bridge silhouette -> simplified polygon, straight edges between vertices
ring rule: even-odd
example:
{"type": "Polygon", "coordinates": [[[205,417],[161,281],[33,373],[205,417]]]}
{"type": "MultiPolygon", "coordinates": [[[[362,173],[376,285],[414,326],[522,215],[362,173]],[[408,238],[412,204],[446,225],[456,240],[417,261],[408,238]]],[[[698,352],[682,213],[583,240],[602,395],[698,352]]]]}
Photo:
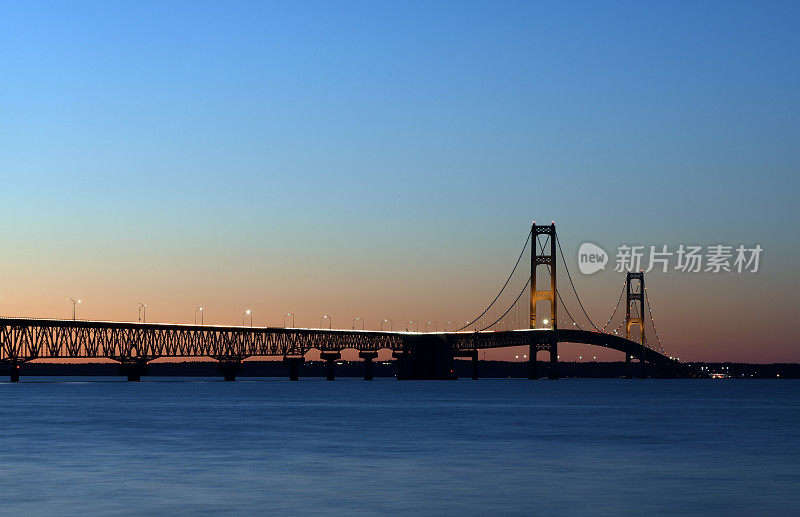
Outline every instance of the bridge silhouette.
{"type": "Polygon", "coordinates": [[[529,379],[540,377],[538,352],[549,353],[546,376],[552,379],[558,379],[558,343],[580,343],[598,346],[623,352],[629,378],[636,362],[637,376],[690,376],[693,371],[665,353],[656,329],[644,282],[644,272],[628,272],[615,308],[604,325],[596,325],[586,311],[573,282],[553,223],[549,225],[533,224],[511,273],[491,303],[465,326],[454,331],[434,332],[237,326],[18,318],[0,317],[0,368],[8,374],[12,382],[19,381],[20,371],[25,363],[36,360],[109,359],[118,362],[120,374],[135,382],[146,374],[149,362],[161,358],[210,358],[219,362],[219,369],[226,380],[234,380],[245,359],[256,357],[280,357],[287,364],[290,379],[298,380],[300,367],[310,350],[318,350],[327,367],[327,379],[335,379],[335,365],[343,350],[356,350],[364,363],[364,379],[372,380],[372,364],[380,350],[390,350],[398,365],[398,379],[453,379],[453,363],[456,357],[471,358],[474,378],[479,374],[478,350],[527,346],[529,379]],[[573,317],[558,287],[557,268],[559,254],[582,317],[573,317]],[[647,338],[648,329],[654,333],[657,346],[651,346],[647,338]],[[624,318],[619,310],[624,294],[625,300],[624,318]],[[530,255],[529,270],[523,260],[526,253],[530,255]],[[566,317],[559,321],[559,308],[563,309],[566,317]]]}

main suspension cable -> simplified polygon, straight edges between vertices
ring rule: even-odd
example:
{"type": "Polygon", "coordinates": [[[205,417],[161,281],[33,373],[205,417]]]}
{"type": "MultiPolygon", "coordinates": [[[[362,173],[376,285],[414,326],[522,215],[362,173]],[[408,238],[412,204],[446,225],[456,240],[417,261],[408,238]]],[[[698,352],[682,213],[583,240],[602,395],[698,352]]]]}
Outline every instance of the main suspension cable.
{"type": "Polygon", "coordinates": [[[611,322],[617,311],[620,305],[622,297],[624,293],[627,280],[623,282],[623,284],[617,303],[610,316],[608,320],[601,330],[603,333],[611,322]]]}
{"type": "Polygon", "coordinates": [[[579,296],[576,289],[570,273],[561,247],[560,240],[556,234],[556,239],[558,246],[567,275],[580,306],[587,319],[594,329],[599,332],[600,330],[592,321],[583,305],[579,296]]]}
{"type": "Polygon", "coordinates": [[[482,331],[486,330],[490,328],[502,320],[515,305],[527,288],[530,283],[530,277],[514,301],[505,312],[499,318],[489,325],[480,329],[482,331]]]}
{"type": "MultiPolygon", "coordinates": [[[[531,237],[533,229],[528,233],[525,243],[512,271],[508,277],[500,291],[487,308],[480,314],[471,320],[472,324],[476,322],[488,312],[497,301],[502,294],[511,279],[519,264],[524,254],[531,237]]],[[[459,331],[463,330],[471,325],[469,323],[456,330],[459,331]]],[[[530,283],[530,277],[528,281],[530,283]]]]}
{"type": "Polygon", "coordinates": [[[642,290],[644,290],[645,298],[647,304],[649,315],[660,350],[662,354],[666,355],[655,324],[652,308],[647,293],[646,287],[642,290]]]}
{"type": "Polygon", "coordinates": [[[575,326],[576,326],[581,330],[582,330],[582,326],[573,318],[561,296],[560,292],[557,288],[556,291],[557,297],[565,311],[574,325],[575,326]]]}

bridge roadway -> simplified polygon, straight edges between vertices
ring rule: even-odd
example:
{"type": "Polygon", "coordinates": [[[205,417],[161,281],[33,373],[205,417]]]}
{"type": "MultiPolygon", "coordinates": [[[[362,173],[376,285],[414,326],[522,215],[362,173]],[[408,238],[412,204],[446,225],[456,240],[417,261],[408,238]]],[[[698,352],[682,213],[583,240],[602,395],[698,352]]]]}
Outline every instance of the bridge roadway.
{"type": "Polygon", "coordinates": [[[503,331],[421,333],[417,332],[228,326],[19,318],[0,318],[0,366],[18,379],[20,364],[39,359],[107,358],[119,362],[121,373],[136,381],[145,372],[147,363],[158,358],[194,358],[207,357],[217,360],[226,379],[233,380],[244,359],[251,357],[280,356],[289,364],[292,378],[297,379],[297,368],[307,352],[315,348],[328,363],[328,377],[333,379],[333,366],[343,350],[355,349],[366,364],[365,378],[371,377],[371,363],[379,350],[388,349],[401,364],[400,378],[446,378],[454,357],[473,357],[474,377],[477,378],[477,350],[517,346],[530,346],[531,378],[536,375],[536,351],[551,350],[550,363],[554,369],[557,359],[557,343],[566,342],[591,344],[624,352],[627,362],[633,357],[652,364],[663,371],[680,368],[677,361],[642,345],[615,335],[571,329],[530,329],[503,331]]]}

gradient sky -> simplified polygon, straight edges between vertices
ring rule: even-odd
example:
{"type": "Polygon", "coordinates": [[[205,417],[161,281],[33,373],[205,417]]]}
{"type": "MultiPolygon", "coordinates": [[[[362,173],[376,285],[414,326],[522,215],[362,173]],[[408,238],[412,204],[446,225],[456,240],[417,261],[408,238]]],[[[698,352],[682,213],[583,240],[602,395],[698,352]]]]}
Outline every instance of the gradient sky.
{"type": "MultiPolygon", "coordinates": [[[[685,360],[800,361],[797,321],[800,167],[800,5],[796,2],[665,2],[657,6],[634,2],[128,2],[5,2],[0,9],[0,274],[0,314],[55,317],[71,314],[66,296],[81,297],[80,318],[136,320],[138,301],[148,303],[148,320],[191,322],[195,305],[206,306],[206,323],[240,324],[242,309],[253,308],[256,323],[278,325],[288,310],[297,313],[297,325],[318,326],[320,314],[333,314],[334,326],[349,328],[355,315],[377,329],[379,320],[467,320],[484,307],[508,274],[532,220],[555,220],[574,269],[577,247],[587,239],[611,250],[619,244],[761,244],[765,251],[758,274],[651,274],[647,283],[667,352],[685,360]]],[[[588,277],[573,272],[593,318],[603,320],[616,302],[621,275],[609,271],[588,277]]],[[[566,349],[567,360],[584,348],[566,349]]]]}

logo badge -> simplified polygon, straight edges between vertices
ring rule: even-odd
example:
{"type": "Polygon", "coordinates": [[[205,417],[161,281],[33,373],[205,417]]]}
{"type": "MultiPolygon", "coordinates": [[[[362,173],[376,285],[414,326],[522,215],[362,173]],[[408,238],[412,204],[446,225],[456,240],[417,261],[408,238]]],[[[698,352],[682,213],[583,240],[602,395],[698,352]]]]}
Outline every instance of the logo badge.
{"type": "Polygon", "coordinates": [[[586,275],[590,275],[604,269],[608,261],[608,255],[602,248],[592,243],[586,242],[581,245],[578,252],[578,260],[579,270],[586,275]]]}

